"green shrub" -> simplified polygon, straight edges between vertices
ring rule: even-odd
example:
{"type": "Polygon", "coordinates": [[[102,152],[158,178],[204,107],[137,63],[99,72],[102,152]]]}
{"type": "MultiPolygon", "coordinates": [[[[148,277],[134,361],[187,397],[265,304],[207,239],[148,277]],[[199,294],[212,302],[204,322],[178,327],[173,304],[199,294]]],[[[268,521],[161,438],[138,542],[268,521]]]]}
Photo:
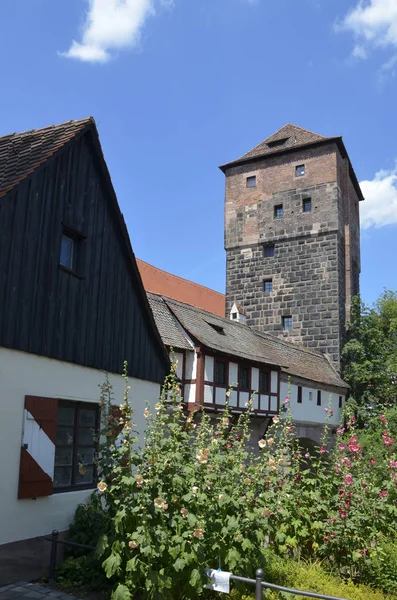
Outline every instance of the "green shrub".
{"type": "MultiPolygon", "coordinates": [[[[89,503],[78,505],[75,514],[73,522],[69,527],[68,539],[74,542],[87,545],[96,546],[100,537],[106,531],[107,518],[107,514],[102,507],[100,498],[97,491],[92,494],[89,503]]],[[[78,557],[89,553],[89,550],[65,546],[65,552],[66,556],[71,556],[78,557]]]]}
{"type": "MultiPolygon", "coordinates": [[[[351,581],[346,583],[336,576],[326,572],[318,562],[299,562],[291,560],[270,559],[267,553],[266,581],[286,587],[344,598],[348,600],[390,600],[397,597],[392,595],[388,595],[379,590],[375,590],[365,585],[356,585],[351,581]]],[[[292,594],[283,594],[269,589],[264,598],[271,600],[298,600],[305,597],[292,594]]],[[[255,600],[255,594],[246,587],[245,592],[233,588],[231,595],[232,600],[255,600]]]]}
{"type": "Polygon", "coordinates": [[[70,557],[64,560],[56,569],[56,580],[59,585],[66,588],[87,587],[93,590],[108,588],[111,583],[106,577],[101,565],[101,561],[93,553],[77,557],[70,557]]]}
{"type": "Polygon", "coordinates": [[[365,578],[368,583],[389,593],[397,592],[397,540],[390,540],[384,539],[379,542],[378,550],[377,553],[372,555],[367,565],[367,569],[365,573],[365,578]]]}

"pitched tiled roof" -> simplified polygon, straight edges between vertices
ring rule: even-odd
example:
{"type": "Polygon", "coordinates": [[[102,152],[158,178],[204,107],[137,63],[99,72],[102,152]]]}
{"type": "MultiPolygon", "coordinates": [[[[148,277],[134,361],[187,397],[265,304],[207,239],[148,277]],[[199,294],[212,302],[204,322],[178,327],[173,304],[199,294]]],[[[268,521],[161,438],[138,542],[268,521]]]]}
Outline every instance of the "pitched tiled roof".
{"type": "Polygon", "coordinates": [[[58,125],[46,127],[41,129],[7,135],[0,138],[0,198],[30,174],[75,136],[94,123],[94,119],[90,117],[81,120],[71,121],[58,125]]]}
{"type": "Polygon", "coordinates": [[[183,349],[192,350],[192,345],[190,344],[180,328],[176,319],[170,311],[164,299],[160,296],[151,293],[147,293],[148,300],[153,313],[156,324],[164,344],[175,349],[183,349]]]}
{"type": "Polygon", "coordinates": [[[251,159],[272,154],[318,142],[322,142],[335,140],[340,138],[329,137],[325,137],[292,124],[287,124],[241,157],[231,162],[221,166],[221,169],[226,166],[245,161],[251,159]]]}
{"type": "MultiPolygon", "coordinates": [[[[161,310],[154,311],[154,316],[161,335],[165,344],[177,347],[177,339],[181,332],[178,322],[197,344],[234,357],[260,363],[281,367],[284,372],[308,380],[346,389],[348,387],[324,355],[301,347],[280,339],[270,334],[256,332],[248,326],[228,319],[219,317],[208,312],[168,298],[162,297],[163,302],[161,310]],[[166,319],[165,312],[166,306],[175,319],[173,320],[166,319]],[[172,339],[172,344],[166,341],[172,339]]],[[[152,308],[154,302],[158,303],[161,298],[148,294],[152,308]]]]}
{"type": "Polygon", "coordinates": [[[137,259],[137,263],[143,283],[146,291],[165,296],[203,309],[215,314],[223,317],[225,314],[225,295],[204,286],[200,285],[179,277],[157,268],[141,260],[137,259]]]}

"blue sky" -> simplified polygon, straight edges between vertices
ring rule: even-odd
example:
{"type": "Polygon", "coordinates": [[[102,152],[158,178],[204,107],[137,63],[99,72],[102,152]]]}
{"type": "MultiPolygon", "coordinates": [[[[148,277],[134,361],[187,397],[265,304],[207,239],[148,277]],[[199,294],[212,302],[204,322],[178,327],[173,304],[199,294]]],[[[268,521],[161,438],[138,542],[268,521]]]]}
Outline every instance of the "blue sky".
{"type": "Polygon", "coordinates": [[[375,300],[384,287],[396,290],[397,228],[397,1],[383,0],[197,0],[1,0],[0,47],[2,79],[0,99],[0,135],[93,115],[96,120],[105,155],[137,257],[166,270],[224,292],[225,278],[225,254],[223,248],[224,176],[216,166],[240,156],[289,121],[324,135],[342,135],[367,200],[362,207],[362,296],[368,303],[375,300]]]}

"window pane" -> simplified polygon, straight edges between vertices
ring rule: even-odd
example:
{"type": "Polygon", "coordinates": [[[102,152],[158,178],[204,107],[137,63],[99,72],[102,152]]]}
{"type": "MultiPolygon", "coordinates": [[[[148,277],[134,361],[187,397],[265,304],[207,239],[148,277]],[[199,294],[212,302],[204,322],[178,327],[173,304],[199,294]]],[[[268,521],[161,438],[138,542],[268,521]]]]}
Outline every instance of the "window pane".
{"type": "Polygon", "coordinates": [[[81,409],[79,412],[79,425],[90,427],[95,427],[96,421],[96,409],[81,409]]]}
{"type": "Polygon", "coordinates": [[[264,246],[264,257],[274,257],[275,250],[275,246],[273,245],[266,245],[268,246],[264,246]]]}
{"type": "Polygon", "coordinates": [[[93,482],[94,476],[94,471],[93,466],[87,466],[80,464],[77,469],[75,478],[76,482],[76,484],[91,483],[93,482]]]}
{"type": "Polygon", "coordinates": [[[264,372],[260,372],[259,379],[259,392],[263,393],[267,393],[268,392],[269,384],[269,374],[264,372]]]}
{"type": "Polygon", "coordinates": [[[61,243],[60,264],[68,268],[73,269],[73,260],[74,240],[64,234],[62,237],[61,243]]]}
{"type": "Polygon", "coordinates": [[[94,433],[92,429],[80,428],[78,432],[78,443],[84,445],[89,445],[93,446],[94,442],[93,437],[94,433]]]}
{"type": "Polygon", "coordinates": [[[274,217],[277,218],[282,218],[283,216],[283,206],[281,205],[276,205],[274,208],[274,217]]]}
{"type": "Polygon", "coordinates": [[[311,207],[312,209],[311,203],[311,199],[309,198],[303,200],[303,212],[311,212],[311,207]]]}
{"type": "Polygon", "coordinates": [[[242,389],[248,389],[249,387],[249,371],[247,367],[240,367],[239,378],[239,387],[242,389]]]}
{"type": "Polygon", "coordinates": [[[56,433],[56,445],[73,445],[73,428],[69,427],[58,427],[56,433]]]}
{"type": "Polygon", "coordinates": [[[58,466],[72,466],[73,451],[72,447],[70,448],[56,448],[55,459],[55,465],[58,466]]]}
{"type": "Polygon", "coordinates": [[[286,317],[282,317],[282,324],[284,329],[287,330],[292,330],[292,317],[288,316],[286,317]]]}
{"type": "Polygon", "coordinates": [[[54,472],[54,487],[63,487],[70,486],[71,484],[72,471],[72,467],[55,467],[54,472]]]}
{"type": "Polygon", "coordinates": [[[94,463],[94,448],[78,448],[77,458],[79,463],[81,463],[85,465],[90,464],[90,465],[94,463]]]}
{"type": "Polygon", "coordinates": [[[303,176],[305,173],[305,165],[300,165],[296,167],[296,176],[303,176]]]}
{"type": "Polygon", "coordinates": [[[59,425],[73,425],[74,423],[74,408],[70,407],[58,406],[58,410],[57,421],[59,425]]]}
{"type": "Polygon", "coordinates": [[[215,383],[222,384],[224,385],[226,381],[226,376],[225,378],[226,372],[226,367],[225,363],[216,360],[215,365],[215,383]]]}
{"type": "Polygon", "coordinates": [[[249,187],[256,187],[256,176],[249,176],[251,177],[247,177],[246,182],[246,186],[249,187]]]}
{"type": "Polygon", "coordinates": [[[265,280],[264,283],[264,291],[267,293],[272,292],[272,280],[265,280]]]}

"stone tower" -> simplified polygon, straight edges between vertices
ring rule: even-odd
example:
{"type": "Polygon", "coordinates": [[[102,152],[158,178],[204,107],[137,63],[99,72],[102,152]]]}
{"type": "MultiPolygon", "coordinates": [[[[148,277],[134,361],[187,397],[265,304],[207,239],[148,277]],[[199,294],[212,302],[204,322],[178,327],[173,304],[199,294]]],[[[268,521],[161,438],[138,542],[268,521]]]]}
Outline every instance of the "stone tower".
{"type": "Polygon", "coordinates": [[[363,196],[341,137],[324,137],[288,123],[274,134],[240,158],[220,167],[226,176],[225,213],[225,247],[227,254],[226,310],[228,315],[234,303],[243,306],[248,324],[261,331],[270,332],[307,347],[327,353],[338,369],[352,299],[359,291],[360,255],[359,202],[363,196]]]}

